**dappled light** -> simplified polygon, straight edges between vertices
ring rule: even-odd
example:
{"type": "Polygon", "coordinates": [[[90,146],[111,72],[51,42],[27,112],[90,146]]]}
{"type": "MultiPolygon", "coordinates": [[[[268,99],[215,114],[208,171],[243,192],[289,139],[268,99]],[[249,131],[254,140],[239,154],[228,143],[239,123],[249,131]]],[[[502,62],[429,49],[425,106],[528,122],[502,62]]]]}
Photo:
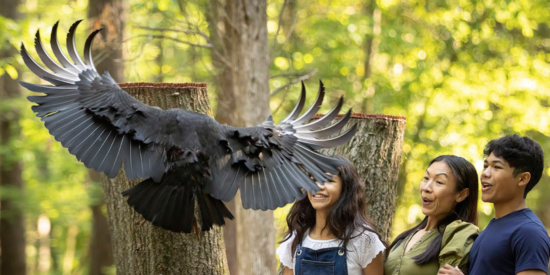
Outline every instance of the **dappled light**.
{"type": "MultiPolygon", "coordinates": [[[[439,1],[409,0],[345,1],[341,0],[297,1],[274,0],[267,3],[267,28],[270,57],[269,83],[272,94],[269,105],[276,122],[290,114],[300,95],[300,80],[304,81],[309,91],[315,91],[321,78],[326,88],[326,97],[319,113],[328,113],[343,94],[345,99],[341,114],[351,108],[355,112],[382,114],[407,117],[399,175],[397,204],[392,229],[393,237],[423,220],[419,185],[430,160],[441,154],[456,154],[472,162],[479,174],[483,167],[483,148],[488,141],[509,134],[526,135],[539,142],[546,154],[546,164],[550,162],[550,4],[544,0],[478,1],[456,0],[439,1]]],[[[19,109],[21,134],[0,149],[3,165],[16,161],[22,164],[23,192],[7,187],[1,189],[1,196],[15,201],[25,215],[27,274],[88,274],[91,256],[89,251],[92,232],[92,206],[103,200],[101,182],[90,179],[88,170],[52,137],[31,109],[32,104],[24,98],[32,93],[23,89],[23,97],[0,101],[0,110],[19,109]]],[[[216,85],[216,73],[226,61],[211,54],[212,44],[206,11],[207,1],[151,1],[131,0],[126,3],[127,15],[123,41],[118,47],[123,51],[124,77],[118,82],[208,82],[209,99],[214,110],[218,107],[218,91],[225,89],[216,85]]],[[[52,25],[60,18],[60,36],[76,20],[87,17],[88,0],[49,1],[27,0],[18,7],[23,16],[19,21],[0,16],[0,50],[18,48],[24,42],[33,58],[38,56],[33,47],[35,33],[39,28],[47,52],[53,56],[49,45],[52,25]]],[[[541,181],[527,197],[527,204],[550,230],[550,168],[546,165],[541,181]]],[[[47,84],[25,68],[22,56],[16,55],[0,59],[0,75],[29,82],[47,84]]],[[[285,219],[291,204],[274,211],[277,244],[282,238],[287,225],[285,219]]],[[[493,205],[480,202],[478,210],[480,217],[479,225],[482,230],[494,215],[493,205]]],[[[91,32],[87,20],[76,33],[77,49],[83,49],[86,36],[91,32]]],[[[97,54],[96,65],[106,58],[107,52],[97,54]]],[[[306,107],[315,101],[314,95],[306,98],[306,107]]],[[[112,266],[105,273],[116,274],[112,266]]],[[[63,38],[61,48],[67,47],[63,38]]],[[[107,213],[104,204],[100,211],[107,213]]]]}

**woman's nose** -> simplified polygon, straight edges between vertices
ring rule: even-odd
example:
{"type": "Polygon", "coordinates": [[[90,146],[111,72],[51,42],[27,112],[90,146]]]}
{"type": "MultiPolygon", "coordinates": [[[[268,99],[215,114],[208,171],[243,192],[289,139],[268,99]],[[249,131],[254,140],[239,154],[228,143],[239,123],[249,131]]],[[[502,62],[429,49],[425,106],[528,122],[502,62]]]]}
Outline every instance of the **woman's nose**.
{"type": "Polygon", "coordinates": [[[320,187],[321,190],[325,189],[325,185],[323,184],[321,184],[318,182],[315,183],[320,187]]]}
{"type": "Polygon", "coordinates": [[[431,181],[426,182],[425,184],[421,184],[421,191],[430,193],[432,190],[432,186],[431,181]]]}

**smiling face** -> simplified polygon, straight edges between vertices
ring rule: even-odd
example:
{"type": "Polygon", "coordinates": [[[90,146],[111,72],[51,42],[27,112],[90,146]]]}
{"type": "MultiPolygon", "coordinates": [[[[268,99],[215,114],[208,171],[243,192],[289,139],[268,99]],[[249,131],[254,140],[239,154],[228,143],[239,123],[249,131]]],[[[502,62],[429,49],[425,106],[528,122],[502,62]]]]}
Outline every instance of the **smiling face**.
{"type": "Polygon", "coordinates": [[[450,167],[443,161],[439,161],[431,164],[426,171],[420,187],[422,199],[422,210],[423,214],[439,220],[445,217],[455,209],[456,204],[464,200],[468,195],[468,189],[466,188],[461,191],[456,191],[456,180],[450,167]]]}
{"type": "Polygon", "coordinates": [[[308,197],[311,204],[316,211],[329,211],[332,207],[338,200],[340,196],[342,189],[342,181],[339,175],[332,175],[332,182],[325,182],[324,185],[317,183],[320,188],[320,190],[314,195],[308,192],[308,197]]]}
{"type": "Polygon", "coordinates": [[[526,184],[524,179],[527,173],[519,173],[518,175],[514,175],[514,168],[510,166],[508,162],[502,158],[498,157],[491,153],[484,162],[484,169],[481,174],[482,196],[482,200],[485,202],[497,203],[510,201],[519,196],[523,197],[525,186],[526,184]]]}

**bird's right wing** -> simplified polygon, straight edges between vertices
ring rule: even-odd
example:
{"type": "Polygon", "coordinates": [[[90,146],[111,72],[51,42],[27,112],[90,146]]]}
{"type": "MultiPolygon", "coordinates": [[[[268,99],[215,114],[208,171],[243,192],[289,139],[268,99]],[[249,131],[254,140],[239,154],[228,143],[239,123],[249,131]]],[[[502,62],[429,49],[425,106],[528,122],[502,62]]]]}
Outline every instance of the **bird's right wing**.
{"type": "Polygon", "coordinates": [[[42,67],[32,59],[23,44],[21,50],[23,59],[28,68],[39,77],[54,85],[42,85],[20,82],[22,86],[32,91],[47,94],[43,96],[29,96],[29,101],[39,104],[32,107],[53,136],[74,155],[88,167],[112,177],[116,176],[124,161],[126,174],[129,179],[140,178],[153,178],[156,182],[160,181],[167,167],[167,154],[174,145],[177,138],[177,114],[173,111],[166,111],[142,103],[121,89],[113,78],[106,71],[102,76],[96,71],[91,55],[92,40],[99,30],[93,32],[87,39],[84,49],[84,62],[78,55],[74,42],[75,30],[80,20],[71,26],[67,38],[67,46],[72,62],[62,53],[57,40],[57,23],[53,26],[51,38],[51,48],[59,63],[54,62],[42,47],[39,31],[36,35],[35,46],[39,57],[50,71],[42,67]]]}

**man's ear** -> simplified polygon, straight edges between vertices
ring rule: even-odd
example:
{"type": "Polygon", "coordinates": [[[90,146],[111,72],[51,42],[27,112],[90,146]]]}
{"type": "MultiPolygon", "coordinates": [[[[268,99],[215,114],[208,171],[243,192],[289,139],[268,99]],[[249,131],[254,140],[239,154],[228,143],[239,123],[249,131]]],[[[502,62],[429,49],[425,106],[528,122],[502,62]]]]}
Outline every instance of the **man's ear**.
{"type": "Polygon", "coordinates": [[[459,203],[465,200],[469,195],[469,188],[466,188],[464,189],[459,192],[459,196],[457,197],[456,202],[459,203]]]}
{"type": "Polygon", "coordinates": [[[519,173],[516,177],[518,180],[518,186],[522,187],[527,185],[529,182],[531,178],[531,176],[530,172],[521,172],[523,173],[519,173]]]}

